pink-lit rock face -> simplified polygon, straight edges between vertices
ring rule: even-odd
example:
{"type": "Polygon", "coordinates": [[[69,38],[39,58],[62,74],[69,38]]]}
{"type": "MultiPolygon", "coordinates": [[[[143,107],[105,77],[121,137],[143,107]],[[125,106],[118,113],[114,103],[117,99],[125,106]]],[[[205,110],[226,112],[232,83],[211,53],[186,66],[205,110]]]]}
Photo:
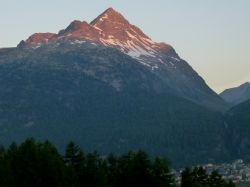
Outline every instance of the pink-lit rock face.
{"type": "Polygon", "coordinates": [[[65,30],[62,30],[58,33],[57,38],[58,39],[75,39],[84,40],[97,41],[97,40],[99,36],[99,31],[87,23],[88,22],[82,21],[84,22],[79,21],[75,20],[77,21],[73,21],[65,30]]]}
{"type": "Polygon", "coordinates": [[[50,33],[35,33],[26,40],[26,43],[40,43],[45,42],[53,38],[56,34],[50,33]]]}
{"type": "Polygon", "coordinates": [[[151,53],[150,57],[154,53],[158,53],[155,50],[159,49],[164,47],[164,51],[166,51],[166,45],[170,50],[172,47],[166,44],[164,45],[154,42],[137,27],[129,23],[122,15],[111,8],[110,8],[104,12],[89,24],[99,30],[102,35],[100,38],[100,42],[105,45],[120,48],[123,52],[132,53],[151,53]]]}
{"type": "Polygon", "coordinates": [[[115,48],[137,60],[149,67],[156,68],[155,63],[163,63],[162,55],[168,55],[174,57],[175,62],[176,61],[180,60],[174,49],[169,45],[165,43],[157,43],[153,41],[146,35],[137,27],[131,24],[118,12],[111,8],[109,8],[100,15],[90,23],[75,20],[65,29],[61,30],[58,34],[46,33],[41,33],[35,34],[28,38],[23,44],[31,45],[35,48],[40,47],[41,43],[66,41],[70,41],[72,43],[76,42],[78,44],[84,41],[95,42],[93,43],[105,46],[115,48]],[[33,45],[37,44],[37,46],[33,45]]]}

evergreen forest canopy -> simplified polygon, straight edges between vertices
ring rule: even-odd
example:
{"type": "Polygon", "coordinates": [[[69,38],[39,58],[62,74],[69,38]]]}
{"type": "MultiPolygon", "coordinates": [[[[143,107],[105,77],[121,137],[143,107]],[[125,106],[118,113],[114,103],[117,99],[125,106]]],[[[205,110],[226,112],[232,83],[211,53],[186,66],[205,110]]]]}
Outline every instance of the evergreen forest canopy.
{"type": "Polygon", "coordinates": [[[102,157],[95,152],[91,153],[85,153],[75,144],[71,141],[67,146],[64,155],[60,155],[56,148],[50,142],[46,141],[42,143],[38,142],[33,139],[28,139],[20,145],[12,143],[6,150],[2,145],[0,149],[0,186],[3,187],[49,187],[51,186],[66,187],[133,187],[137,186],[148,187],[175,187],[181,185],[181,187],[234,187],[235,185],[230,181],[225,180],[215,171],[209,175],[203,168],[197,167],[192,169],[186,168],[182,173],[182,177],[181,184],[176,184],[174,177],[170,169],[168,159],[157,157],[151,160],[146,153],[142,151],[131,151],[120,156],[116,156],[112,154],[106,157],[102,157]]]}

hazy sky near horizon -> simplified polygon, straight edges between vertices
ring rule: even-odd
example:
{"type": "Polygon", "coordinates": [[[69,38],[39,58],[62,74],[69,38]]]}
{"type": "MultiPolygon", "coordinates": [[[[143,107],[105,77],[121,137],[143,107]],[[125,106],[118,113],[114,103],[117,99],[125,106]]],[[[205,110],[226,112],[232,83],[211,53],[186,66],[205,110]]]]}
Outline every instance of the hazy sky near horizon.
{"type": "Polygon", "coordinates": [[[27,38],[32,34],[36,32],[52,32],[56,33],[67,26],[74,20],[84,20],[90,22],[107,8],[112,7],[121,13],[133,24],[139,27],[150,37],[155,41],[165,42],[172,45],[176,50],[180,57],[186,60],[205,80],[210,87],[216,91],[219,92],[226,88],[233,87],[250,80],[250,0],[129,0],[123,1],[111,0],[23,0],[0,0],[0,48],[16,46],[22,40],[27,38]]]}

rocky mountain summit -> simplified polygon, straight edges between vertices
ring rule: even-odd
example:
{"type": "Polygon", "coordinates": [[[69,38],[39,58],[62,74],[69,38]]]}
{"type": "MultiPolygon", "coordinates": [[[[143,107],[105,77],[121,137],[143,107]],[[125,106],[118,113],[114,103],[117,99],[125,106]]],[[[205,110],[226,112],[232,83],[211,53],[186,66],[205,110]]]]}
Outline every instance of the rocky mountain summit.
{"type": "Polygon", "coordinates": [[[174,61],[180,61],[180,59],[173,48],[171,46],[164,43],[157,43],[153,41],[147,36],[138,28],[135,26],[130,24],[122,15],[111,8],[109,8],[100,15],[89,24],[85,21],[81,22],[76,20],[71,23],[66,29],[61,30],[58,34],[48,33],[37,33],[29,37],[23,44],[34,46],[35,48],[43,44],[51,41],[55,42],[66,41],[70,41],[77,44],[82,43],[87,41],[102,45],[109,47],[116,48],[141,62],[143,64],[152,68],[158,68],[157,63],[164,63],[164,59],[162,59],[164,55],[171,55],[173,62],[167,65],[174,66],[174,61]]]}

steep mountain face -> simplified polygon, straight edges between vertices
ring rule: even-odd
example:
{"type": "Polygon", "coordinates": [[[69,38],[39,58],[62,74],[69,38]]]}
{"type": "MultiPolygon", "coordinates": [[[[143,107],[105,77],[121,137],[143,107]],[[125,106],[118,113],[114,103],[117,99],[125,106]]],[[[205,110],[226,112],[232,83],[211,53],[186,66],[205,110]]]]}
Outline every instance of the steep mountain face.
{"type": "Polygon", "coordinates": [[[152,155],[166,155],[174,162],[180,165],[184,165],[212,161],[224,161],[231,158],[224,140],[225,123],[221,114],[212,110],[225,107],[221,98],[212,91],[198,74],[183,60],[179,57],[170,45],[154,42],[139,29],[128,22],[123,16],[112,9],[108,9],[91,23],[76,21],[72,22],[68,27],[57,34],[49,33],[38,33],[21,42],[16,48],[0,49],[0,142],[7,144],[14,140],[19,141],[31,136],[41,139],[49,139],[61,148],[69,141],[73,140],[89,151],[98,150],[104,155],[110,152],[120,153],[133,149],[144,149],[152,155]]]}
{"type": "Polygon", "coordinates": [[[42,140],[49,139],[62,149],[67,142],[71,140],[75,141],[85,149],[89,151],[97,150],[105,155],[110,152],[121,153],[133,149],[144,149],[152,155],[166,155],[174,162],[179,165],[185,165],[195,163],[222,160],[223,155],[228,155],[224,144],[222,132],[224,128],[222,116],[218,113],[209,110],[185,99],[169,94],[152,92],[152,87],[161,87],[165,85],[158,81],[158,77],[153,74],[145,76],[148,69],[135,61],[135,60],[115,49],[98,46],[88,43],[77,47],[66,42],[56,46],[44,46],[34,50],[17,48],[5,50],[6,55],[1,55],[0,71],[1,75],[0,82],[0,108],[1,117],[0,142],[7,144],[14,140],[19,142],[28,137],[35,137],[42,140]]]}
{"type": "Polygon", "coordinates": [[[226,108],[223,100],[207,86],[203,79],[188,65],[188,63],[181,59],[170,45],[163,43],[157,43],[153,41],[138,28],[135,26],[130,24],[122,15],[111,8],[109,8],[89,24],[84,21],[73,21],[66,29],[62,30],[57,34],[47,33],[34,34],[25,41],[23,41],[17,46],[20,48],[31,48],[36,49],[43,46],[53,46],[55,47],[61,43],[69,43],[77,48],[79,46],[84,45],[88,42],[94,45],[103,46],[116,49],[129,56],[135,60],[134,63],[140,64],[148,70],[145,76],[153,74],[163,86],[155,86],[150,90],[160,93],[171,93],[186,98],[199,104],[207,106],[211,108],[222,109],[226,108]]]}
{"type": "Polygon", "coordinates": [[[250,99],[250,83],[248,82],[246,82],[238,87],[227,89],[220,94],[221,97],[227,102],[233,105],[236,105],[245,101],[249,99],[250,99]]]}
{"type": "Polygon", "coordinates": [[[248,100],[244,102],[238,105],[237,105],[228,111],[226,115],[226,122],[228,134],[229,137],[227,143],[228,143],[232,153],[233,157],[243,158],[249,161],[250,161],[250,136],[249,138],[250,130],[250,100],[248,100]]]}

